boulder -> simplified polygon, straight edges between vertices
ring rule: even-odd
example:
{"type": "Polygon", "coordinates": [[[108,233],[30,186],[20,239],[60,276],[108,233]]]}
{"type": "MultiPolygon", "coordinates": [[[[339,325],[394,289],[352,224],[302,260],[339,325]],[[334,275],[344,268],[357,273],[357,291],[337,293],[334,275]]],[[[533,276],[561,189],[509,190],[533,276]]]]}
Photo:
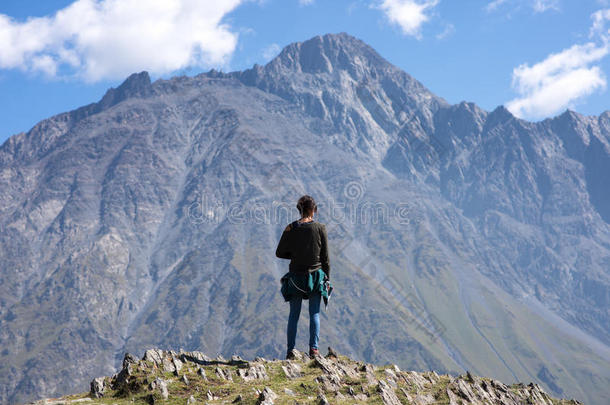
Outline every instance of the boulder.
{"type": "Polygon", "coordinates": [[[286,377],[290,379],[300,378],[302,375],[301,369],[299,365],[295,363],[289,362],[286,363],[286,364],[281,367],[286,377]]]}
{"type": "Polygon", "coordinates": [[[332,347],[328,347],[328,352],[326,357],[329,358],[329,357],[338,358],[338,354],[332,347]]]}
{"type": "Polygon", "coordinates": [[[260,394],[257,401],[257,405],[273,405],[275,400],[278,397],[277,394],[267,387],[266,386],[260,394]]]}
{"type": "Polygon", "coordinates": [[[215,369],[215,373],[219,378],[224,380],[233,381],[232,374],[230,370],[229,369],[225,369],[220,367],[216,367],[215,369]]]}
{"type": "Polygon", "coordinates": [[[166,381],[158,377],[150,383],[150,389],[154,391],[158,391],[163,399],[168,399],[169,395],[169,391],[168,390],[166,381]]]}
{"type": "Polygon", "coordinates": [[[237,373],[242,379],[246,381],[259,380],[266,380],[269,378],[266,372],[266,367],[262,364],[258,364],[246,369],[237,369],[237,373]]]}
{"type": "Polygon", "coordinates": [[[292,358],[294,360],[299,361],[303,361],[305,357],[305,354],[296,349],[292,349],[289,354],[292,358]]]}
{"type": "Polygon", "coordinates": [[[90,395],[95,398],[99,398],[103,397],[105,392],[108,387],[109,389],[108,384],[107,377],[100,377],[93,379],[90,384],[90,395]]]}
{"type": "Polygon", "coordinates": [[[386,405],[401,405],[401,403],[394,391],[384,380],[380,380],[378,384],[377,391],[379,392],[383,402],[386,405]]]}
{"type": "Polygon", "coordinates": [[[162,360],[164,356],[164,351],[159,349],[150,349],[145,352],[145,353],[142,359],[142,360],[146,361],[151,362],[158,367],[162,364],[162,360]]]}

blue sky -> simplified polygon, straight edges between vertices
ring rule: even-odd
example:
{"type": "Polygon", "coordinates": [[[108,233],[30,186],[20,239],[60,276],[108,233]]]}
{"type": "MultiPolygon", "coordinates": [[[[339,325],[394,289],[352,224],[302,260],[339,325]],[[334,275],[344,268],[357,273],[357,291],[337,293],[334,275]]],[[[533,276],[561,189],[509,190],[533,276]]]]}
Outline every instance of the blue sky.
{"type": "Polygon", "coordinates": [[[116,87],[129,73],[147,70],[154,79],[179,74],[191,75],[214,68],[226,71],[241,70],[267,62],[287,44],[327,33],[346,32],[367,42],[388,60],[413,76],[435,93],[450,102],[472,101],[488,111],[503,104],[517,115],[530,120],[537,120],[556,115],[569,108],[584,114],[596,115],[610,108],[607,78],[610,73],[610,0],[257,0],[1,0],[0,8],[0,142],[4,142],[10,135],[28,130],[41,119],[99,100],[109,87],[116,87]]]}

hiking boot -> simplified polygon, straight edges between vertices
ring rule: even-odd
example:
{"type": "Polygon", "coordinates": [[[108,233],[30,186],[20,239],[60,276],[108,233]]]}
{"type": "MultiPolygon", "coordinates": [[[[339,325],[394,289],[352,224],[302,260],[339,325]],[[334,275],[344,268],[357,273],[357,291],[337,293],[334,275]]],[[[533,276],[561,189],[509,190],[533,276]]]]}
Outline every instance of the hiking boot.
{"type": "Polygon", "coordinates": [[[319,350],[314,348],[310,348],[309,351],[309,356],[310,358],[314,358],[314,357],[319,355],[319,350]]]}
{"type": "Polygon", "coordinates": [[[286,360],[295,360],[296,358],[296,354],[294,352],[294,348],[293,350],[289,350],[286,355],[286,360]]]}

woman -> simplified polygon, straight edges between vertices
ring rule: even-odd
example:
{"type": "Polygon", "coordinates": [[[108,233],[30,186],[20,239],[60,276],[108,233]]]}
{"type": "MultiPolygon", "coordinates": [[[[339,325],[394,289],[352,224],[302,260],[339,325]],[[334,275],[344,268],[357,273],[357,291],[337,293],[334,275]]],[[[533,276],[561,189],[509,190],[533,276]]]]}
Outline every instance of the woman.
{"type": "Polygon", "coordinates": [[[284,295],[290,303],[290,310],[287,329],[287,359],[293,358],[292,351],[295,345],[297,326],[303,299],[309,299],[310,330],[309,349],[309,356],[313,357],[319,354],[318,347],[320,324],[319,315],[322,292],[321,287],[324,281],[330,280],[330,269],[327,236],[325,225],[314,220],[314,215],[317,211],[317,206],[313,198],[308,195],[303,195],[298,201],[297,205],[301,218],[288,225],[283,232],[276,250],[276,257],[290,259],[289,272],[283,279],[292,287],[290,295],[284,295]]]}

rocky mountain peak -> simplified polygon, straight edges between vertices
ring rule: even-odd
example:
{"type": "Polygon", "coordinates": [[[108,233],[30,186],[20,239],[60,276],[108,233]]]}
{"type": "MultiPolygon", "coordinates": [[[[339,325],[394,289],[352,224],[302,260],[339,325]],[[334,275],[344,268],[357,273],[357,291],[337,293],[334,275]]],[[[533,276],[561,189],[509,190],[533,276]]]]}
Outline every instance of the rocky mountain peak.
{"type": "Polygon", "coordinates": [[[574,111],[570,109],[566,109],[563,113],[558,116],[562,119],[577,121],[580,120],[583,116],[575,111],[574,111]]]}
{"type": "Polygon", "coordinates": [[[492,124],[495,125],[500,124],[515,118],[515,117],[503,104],[492,111],[488,116],[488,124],[492,124]]]}
{"type": "Polygon", "coordinates": [[[433,115],[442,106],[449,106],[443,99],[435,95],[411,76],[382,58],[374,49],[360,40],[346,33],[340,33],[313,37],[307,41],[294,43],[285,47],[277,57],[264,66],[255,65],[252,69],[231,74],[245,84],[279,96],[298,106],[310,116],[321,121],[313,122],[311,129],[316,132],[322,131],[331,134],[339,147],[359,151],[380,159],[406,123],[411,130],[429,129],[433,127],[433,115]]]}
{"type": "Polygon", "coordinates": [[[141,98],[149,96],[153,94],[153,90],[150,77],[147,71],[141,71],[143,72],[131,74],[119,87],[109,89],[99,103],[101,108],[107,108],[129,98],[134,98],[139,97],[141,98]]]}
{"type": "Polygon", "coordinates": [[[99,102],[90,104],[86,106],[77,109],[69,113],[72,122],[77,122],[84,118],[107,109],[121,102],[131,98],[143,98],[151,96],[154,92],[149,74],[145,71],[132,74],[120,85],[116,88],[110,88],[105,94],[99,102]]]}
{"type": "Polygon", "coordinates": [[[561,139],[566,150],[569,156],[579,161],[584,161],[585,157],[585,152],[591,141],[590,125],[586,117],[568,109],[564,113],[550,120],[551,126],[561,139]]]}
{"type": "MultiPolygon", "coordinates": [[[[610,111],[605,111],[605,112],[601,114],[599,118],[599,122],[601,127],[604,128],[607,133],[610,133],[610,111]]],[[[607,138],[610,140],[610,137],[607,138]]]]}
{"type": "Polygon", "coordinates": [[[414,93],[424,93],[433,98],[440,100],[416,80],[406,73],[390,63],[382,57],[371,47],[359,39],[345,33],[316,36],[304,42],[296,42],[288,45],[272,60],[264,66],[256,65],[251,69],[235,73],[244,83],[251,85],[259,85],[267,78],[278,80],[295,81],[298,77],[311,75],[337,77],[344,71],[353,80],[364,86],[370,83],[394,80],[406,85],[414,93]]]}
{"type": "Polygon", "coordinates": [[[362,77],[368,74],[393,67],[372,48],[360,40],[346,33],[330,34],[314,37],[306,41],[291,44],[284,48],[280,54],[267,65],[270,69],[287,69],[300,72],[311,73],[331,72],[336,69],[349,71],[355,77],[362,77]]]}

